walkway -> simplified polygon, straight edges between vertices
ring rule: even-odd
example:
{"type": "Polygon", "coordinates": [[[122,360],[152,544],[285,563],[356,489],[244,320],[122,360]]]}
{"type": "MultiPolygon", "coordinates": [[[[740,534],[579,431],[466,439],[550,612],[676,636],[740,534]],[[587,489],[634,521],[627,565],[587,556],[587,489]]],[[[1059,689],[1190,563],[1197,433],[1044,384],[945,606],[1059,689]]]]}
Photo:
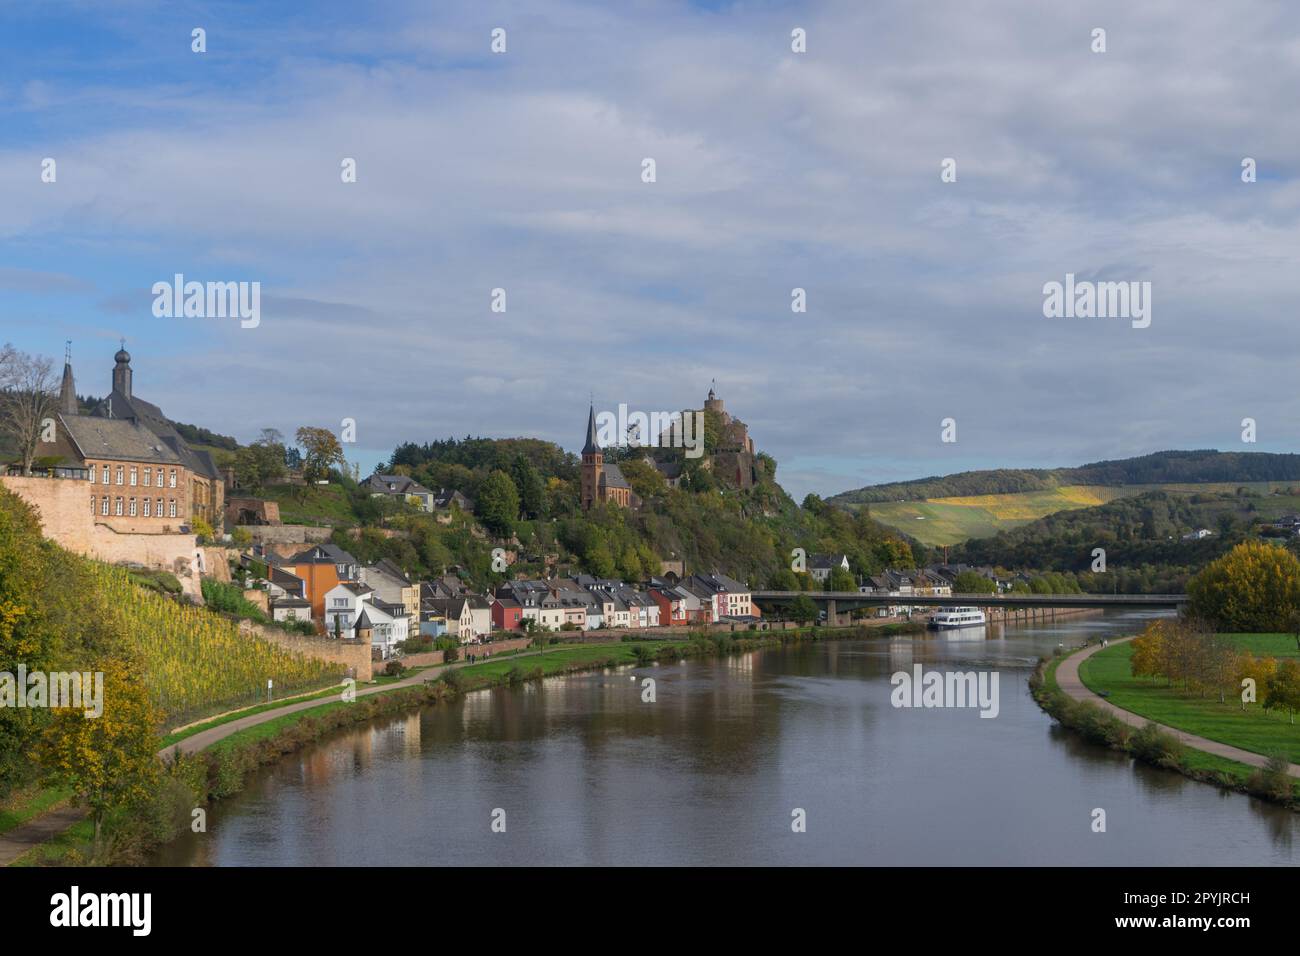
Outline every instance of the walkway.
{"type": "MultiPolygon", "coordinates": [[[[1093,703],[1131,726],[1143,728],[1151,720],[1116,706],[1087,688],[1080,679],[1079,667],[1082,662],[1102,649],[1101,644],[1094,644],[1061,660],[1056,670],[1056,682],[1068,696],[1076,700],[1093,703]]],[[[1267,758],[1258,754],[1182,731],[1162,724],[1156,724],[1160,729],[1172,735],[1189,747],[1231,760],[1257,767],[1263,767],[1267,762],[1267,758]]],[[[1291,776],[1300,777],[1300,765],[1290,763],[1287,770],[1291,776]]],[[[1111,642],[1117,644],[1133,638],[1124,638],[1111,642]]]]}

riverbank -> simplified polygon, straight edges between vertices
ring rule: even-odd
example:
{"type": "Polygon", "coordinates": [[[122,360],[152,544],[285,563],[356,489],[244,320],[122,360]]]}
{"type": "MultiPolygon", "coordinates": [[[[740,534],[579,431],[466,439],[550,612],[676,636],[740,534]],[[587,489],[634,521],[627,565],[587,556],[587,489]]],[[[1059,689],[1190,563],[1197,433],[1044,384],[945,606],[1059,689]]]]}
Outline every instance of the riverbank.
{"type": "Polygon", "coordinates": [[[162,778],[148,805],[106,822],[111,844],[97,861],[90,855],[88,821],[83,821],[18,861],[18,865],[142,863],[152,849],[173,839],[191,825],[193,810],[240,791],[251,772],[347,726],[445,701],[470,691],[519,683],[567,673],[633,665],[650,665],[657,661],[741,653],[810,640],[832,640],[853,637],[881,637],[921,631],[920,625],[888,622],[841,628],[816,627],[798,630],[713,633],[679,641],[630,641],[601,645],[559,645],[502,659],[438,666],[382,686],[357,689],[355,701],[310,699],[280,706],[254,708],[247,712],[221,716],[220,722],[195,724],[181,737],[173,736],[161,754],[165,764],[162,778]]]}
{"type": "MultiPolygon", "coordinates": [[[[1256,797],[1294,809],[1300,808],[1300,787],[1288,773],[1300,773],[1300,767],[1203,738],[1176,727],[1164,725],[1110,703],[1085,686],[1079,675],[1080,663],[1103,649],[1098,645],[1093,645],[1041,660],[1030,679],[1030,692],[1040,707],[1063,726],[1090,741],[1125,753],[1147,764],[1174,771],[1196,781],[1256,797]]],[[[1111,641],[1111,648],[1129,640],[1111,641]]]]}

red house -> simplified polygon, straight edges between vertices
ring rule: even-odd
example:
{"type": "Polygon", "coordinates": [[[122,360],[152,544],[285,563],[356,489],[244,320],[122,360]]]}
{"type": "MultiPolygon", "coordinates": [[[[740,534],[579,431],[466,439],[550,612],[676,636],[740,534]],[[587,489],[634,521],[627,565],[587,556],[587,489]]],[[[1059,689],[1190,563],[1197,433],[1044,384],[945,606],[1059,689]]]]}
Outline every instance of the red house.
{"type": "Polygon", "coordinates": [[[686,603],[682,595],[676,592],[676,589],[665,589],[652,587],[648,590],[651,597],[659,607],[659,621],[661,626],[674,625],[683,625],[688,623],[686,603]]]}
{"type": "Polygon", "coordinates": [[[522,607],[514,598],[504,597],[498,597],[493,600],[491,607],[491,618],[494,629],[505,630],[522,630],[522,607]]]}

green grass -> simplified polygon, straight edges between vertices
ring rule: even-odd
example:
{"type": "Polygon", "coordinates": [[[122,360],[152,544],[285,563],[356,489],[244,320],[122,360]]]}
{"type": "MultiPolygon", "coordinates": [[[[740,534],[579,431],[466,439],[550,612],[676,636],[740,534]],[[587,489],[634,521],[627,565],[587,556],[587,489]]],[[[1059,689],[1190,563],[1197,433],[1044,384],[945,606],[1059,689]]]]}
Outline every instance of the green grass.
{"type": "MultiPolygon", "coordinates": [[[[1185,752],[1184,766],[1187,771],[1195,772],[1200,771],[1221,774],[1243,785],[1257,769],[1249,765],[1188,747],[1185,752]]],[[[1050,660],[1044,670],[1044,685],[1051,691],[1061,690],[1055,676],[1057,668],[1067,655],[1061,655],[1050,660]]],[[[1130,646],[1124,643],[1101,653],[1105,653],[1130,646]]],[[[1099,655],[1095,655],[1081,667],[1081,673],[1088,663],[1099,655]]]]}
{"type": "Polygon", "coordinates": [[[75,853],[84,859],[89,857],[94,843],[94,821],[87,816],[46,842],[40,844],[9,865],[13,867],[24,867],[50,865],[68,865],[70,856],[75,853]]]}
{"type": "MultiPolygon", "coordinates": [[[[1238,697],[1229,694],[1225,703],[1220,703],[1217,694],[1202,695],[1166,685],[1163,681],[1135,677],[1130,673],[1131,643],[1125,642],[1100,651],[1081,664],[1080,673],[1083,684],[1095,692],[1107,692],[1109,701],[1119,707],[1155,721],[1202,737],[1263,755],[1282,752],[1293,762],[1300,762],[1300,724],[1292,724],[1284,712],[1265,712],[1261,703],[1247,704],[1245,712],[1238,697]]],[[[1224,635],[1238,647],[1259,656],[1298,657],[1295,642],[1289,635],[1272,634],[1224,635]]]]}
{"type": "Polygon", "coordinates": [[[72,791],[61,788],[28,790],[11,796],[0,809],[0,834],[5,833],[58,806],[71,797],[72,791]]]}
{"type": "Polygon", "coordinates": [[[338,484],[301,486],[291,485],[281,485],[266,487],[261,496],[279,504],[281,520],[287,524],[301,524],[334,527],[342,526],[351,527],[358,524],[358,519],[353,511],[346,491],[338,484]]]}

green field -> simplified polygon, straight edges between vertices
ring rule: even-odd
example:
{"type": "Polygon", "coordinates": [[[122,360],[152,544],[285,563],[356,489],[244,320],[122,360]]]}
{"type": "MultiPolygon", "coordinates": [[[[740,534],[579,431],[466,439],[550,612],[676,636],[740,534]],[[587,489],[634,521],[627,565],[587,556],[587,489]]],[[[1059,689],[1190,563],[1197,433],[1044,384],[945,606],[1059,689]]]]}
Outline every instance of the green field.
{"type": "MultiPolygon", "coordinates": [[[[1097,506],[1122,497],[1131,497],[1158,490],[1190,494],[1232,493],[1242,486],[1265,497],[1253,499],[1260,517],[1271,518],[1300,508],[1300,496],[1275,495],[1269,493],[1295,486],[1296,482],[1244,482],[1240,483],[1162,484],[1115,486],[1075,485],[1040,491],[888,502],[874,502],[867,505],[872,518],[884,525],[893,527],[930,546],[952,545],[968,539],[990,537],[1001,531],[1012,529],[1057,512],[1097,506]]],[[[855,509],[864,505],[849,505],[855,509]]]]}
{"type": "MultiPolygon", "coordinates": [[[[1095,692],[1107,692],[1109,701],[1118,707],[1184,731],[1260,754],[1285,753],[1292,762],[1300,762],[1300,723],[1292,724],[1284,711],[1265,712],[1261,703],[1248,704],[1244,712],[1239,698],[1229,695],[1226,703],[1220,703],[1217,695],[1202,695],[1166,685],[1164,681],[1133,677],[1130,672],[1131,642],[1125,642],[1096,653],[1080,665],[1080,676],[1084,684],[1095,692]]],[[[1284,634],[1225,634],[1239,649],[1260,656],[1300,658],[1294,637],[1284,634]]]]}

